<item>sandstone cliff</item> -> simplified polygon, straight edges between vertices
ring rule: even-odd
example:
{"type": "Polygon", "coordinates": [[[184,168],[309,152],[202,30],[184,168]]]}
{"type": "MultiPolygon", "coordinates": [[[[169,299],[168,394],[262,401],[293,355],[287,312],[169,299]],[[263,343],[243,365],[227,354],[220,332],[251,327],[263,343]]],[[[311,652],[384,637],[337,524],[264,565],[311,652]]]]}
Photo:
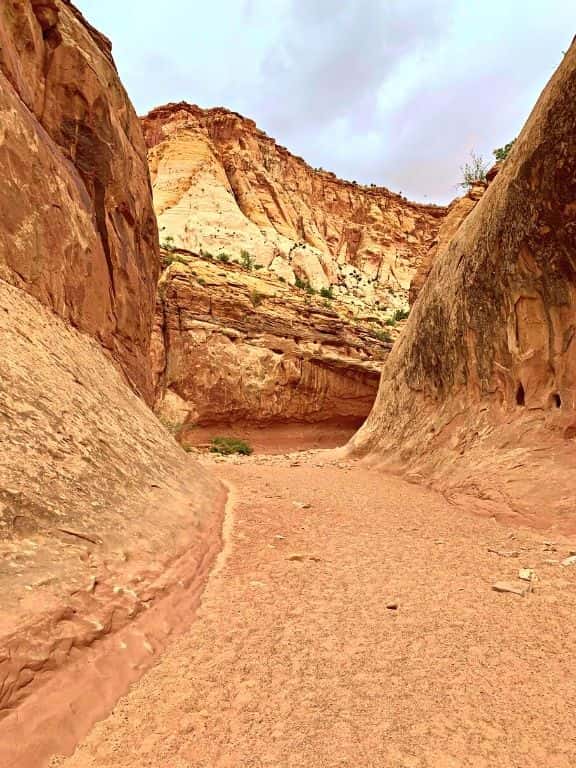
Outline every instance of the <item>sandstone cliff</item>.
{"type": "Polygon", "coordinates": [[[435,262],[447,247],[462,224],[484,193],[488,183],[478,182],[463,196],[454,200],[448,207],[446,215],[439,228],[436,237],[431,246],[421,260],[411,280],[409,291],[409,301],[412,306],[428,277],[435,262]]]}
{"type": "Polygon", "coordinates": [[[166,421],[177,428],[183,442],[193,425],[247,422],[253,424],[332,421],[359,425],[369,413],[377,391],[381,362],[392,345],[390,331],[383,329],[376,317],[355,317],[342,302],[292,287],[272,274],[179,251],[164,253],[167,267],[160,281],[152,354],[154,374],[158,395],[157,410],[166,421]]]}
{"type": "Polygon", "coordinates": [[[0,4],[0,441],[0,765],[38,768],[53,751],[66,751],[152,661],[174,625],[174,616],[188,622],[219,542],[224,496],[221,486],[192,463],[133,390],[152,400],[149,348],[159,262],[159,255],[144,143],[138,121],[117,76],[106,39],[87,24],[73,6],[63,0],[7,0],[0,4]]]}
{"type": "Polygon", "coordinates": [[[543,93],[500,172],[432,268],[404,332],[385,365],[377,402],[368,421],[352,442],[351,449],[391,467],[407,468],[416,476],[430,478],[454,500],[464,497],[494,514],[503,510],[536,523],[543,521],[561,526],[574,515],[576,407],[576,110],[576,48],[574,43],[543,93]]]}
{"type": "Polygon", "coordinates": [[[150,198],[145,146],[137,118],[116,73],[109,41],[85,22],[77,10],[66,0],[7,0],[0,5],[0,165],[4,175],[0,191],[0,278],[32,294],[73,325],[95,337],[117,359],[134,387],[147,398],[151,397],[150,377],[146,361],[159,263],[156,224],[150,198]]]}
{"type": "Polygon", "coordinates": [[[310,283],[314,289],[333,287],[336,293],[372,305],[403,307],[412,274],[433,241],[446,209],[412,203],[382,187],[366,187],[337,179],[334,174],[318,169],[314,170],[258,129],[253,121],[222,108],[203,110],[196,106],[182,103],[157,108],[142,120],[148,148],[155,206],[162,239],[172,238],[175,244],[192,251],[226,252],[237,257],[244,249],[260,263],[293,284],[297,278],[310,283]]]}

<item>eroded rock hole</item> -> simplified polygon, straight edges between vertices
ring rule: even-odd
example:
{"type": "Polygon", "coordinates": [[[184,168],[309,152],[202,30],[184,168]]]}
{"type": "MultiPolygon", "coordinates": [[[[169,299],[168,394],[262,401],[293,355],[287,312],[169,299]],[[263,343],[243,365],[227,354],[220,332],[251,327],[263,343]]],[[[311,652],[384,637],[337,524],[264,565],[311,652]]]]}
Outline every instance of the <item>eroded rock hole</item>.
{"type": "Polygon", "coordinates": [[[555,392],[552,396],[552,401],[554,405],[556,408],[560,408],[562,403],[561,402],[561,398],[559,394],[555,392]]]}
{"type": "Polygon", "coordinates": [[[522,406],[526,405],[525,404],[525,393],[523,385],[520,383],[518,386],[516,394],[516,401],[517,405],[522,406]]]}

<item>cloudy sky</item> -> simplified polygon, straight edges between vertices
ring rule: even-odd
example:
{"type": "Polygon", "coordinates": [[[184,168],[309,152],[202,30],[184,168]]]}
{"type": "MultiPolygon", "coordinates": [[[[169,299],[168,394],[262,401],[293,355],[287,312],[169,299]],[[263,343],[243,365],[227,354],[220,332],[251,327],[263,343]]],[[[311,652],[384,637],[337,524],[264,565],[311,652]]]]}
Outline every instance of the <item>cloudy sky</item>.
{"type": "Polygon", "coordinates": [[[75,0],[88,19],[112,39],[114,54],[123,80],[139,113],[166,102],[184,100],[204,106],[225,106],[254,119],[269,135],[314,166],[321,166],[347,179],[382,184],[415,200],[444,202],[454,197],[461,168],[472,149],[486,157],[517,134],[576,31],[576,6],[573,0],[209,0],[183,0],[75,0]]]}

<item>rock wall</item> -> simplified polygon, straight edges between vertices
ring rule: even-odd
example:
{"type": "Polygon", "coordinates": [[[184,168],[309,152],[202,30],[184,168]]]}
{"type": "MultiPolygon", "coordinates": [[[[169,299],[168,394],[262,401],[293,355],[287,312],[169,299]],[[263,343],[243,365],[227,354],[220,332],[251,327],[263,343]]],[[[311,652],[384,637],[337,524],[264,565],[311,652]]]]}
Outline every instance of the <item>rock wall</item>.
{"type": "Polygon", "coordinates": [[[63,0],[3,0],[0,7],[0,444],[0,764],[34,768],[46,764],[51,753],[69,751],[153,660],[178,620],[190,622],[205,577],[218,549],[225,496],[223,488],[188,458],[136,392],[153,401],[149,348],[160,261],[144,143],[139,122],[117,76],[107,40],[85,22],[75,8],[63,0]]]}
{"type": "Polygon", "coordinates": [[[121,365],[133,387],[150,401],[152,394],[147,357],[159,264],[156,224],[151,199],[145,147],[139,122],[118,77],[107,38],[94,30],[66,0],[4,0],[0,6],[0,165],[4,175],[0,191],[0,278],[30,293],[71,324],[98,339],[121,365]]]}
{"type": "Polygon", "coordinates": [[[448,207],[446,215],[439,228],[437,235],[428,251],[421,260],[411,280],[409,291],[409,303],[413,305],[429,275],[434,264],[448,246],[458,230],[484,193],[488,183],[479,182],[473,185],[467,193],[460,198],[456,198],[448,207]]]}
{"type": "Polygon", "coordinates": [[[432,481],[454,500],[466,499],[496,515],[504,511],[529,522],[574,526],[576,397],[576,50],[574,43],[543,93],[500,172],[433,267],[401,337],[384,366],[378,398],[371,415],[349,448],[377,462],[432,481]]]}
{"type": "Polygon", "coordinates": [[[334,174],[318,169],[314,170],[258,129],[253,121],[222,108],[205,110],[182,102],[155,109],[142,120],[147,143],[156,210],[162,239],[172,238],[176,245],[195,252],[227,253],[237,257],[245,249],[262,265],[294,284],[296,278],[307,281],[317,290],[332,285],[339,295],[347,295],[365,304],[399,307],[405,304],[412,274],[435,237],[446,209],[412,203],[382,187],[366,187],[337,179],[334,174]]]}
{"type": "Polygon", "coordinates": [[[154,374],[158,395],[157,410],[165,421],[178,431],[185,443],[187,430],[195,425],[247,422],[258,424],[277,422],[362,421],[369,413],[377,391],[381,363],[391,346],[373,321],[355,318],[346,306],[336,299],[331,300],[296,289],[273,275],[179,251],[165,254],[167,267],[160,281],[152,354],[154,374]]]}

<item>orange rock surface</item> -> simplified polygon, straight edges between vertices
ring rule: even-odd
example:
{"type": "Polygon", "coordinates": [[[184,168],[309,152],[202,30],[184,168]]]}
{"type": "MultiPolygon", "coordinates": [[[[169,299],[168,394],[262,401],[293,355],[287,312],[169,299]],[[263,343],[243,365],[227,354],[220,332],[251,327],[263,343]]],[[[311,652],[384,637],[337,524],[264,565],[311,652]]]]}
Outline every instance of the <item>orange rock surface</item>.
{"type": "Polygon", "coordinates": [[[574,43],[548,84],[495,180],[437,259],[410,316],[406,329],[384,366],[378,398],[371,416],[350,447],[378,462],[429,478],[453,499],[498,515],[504,512],[534,524],[568,527],[574,515],[576,411],[576,199],[574,181],[576,174],[576,47],[574,43]]]}
{"type": "Polygon", "coordinates": [[[336,291],[358,297],[363,303],[399,306],[405,304],[411,276],[436,235],[445,211],[443,207],[417,205],[381,187],[366,187],[338,179],[334,174],[310,167],[256,127],[255,122],[222,108],[206,110],[181,102],[156,108],[142,120],[148,148],[155,206],[162,238],[173,238],[175,245],[197,252],[201,249],[214,253],[227,252],[236,257],[243,249],[292,284],[296,278],[307,281],[316,289],[333,285],[336,291]]]}
{"type": "Polygon", "coordinates": [[[0,278],[29,292],[71,324],[93,336],[118,360],[135,390],[151,399],[150,374],[146,363],[159,262],[156,225],[150,197],[146,153],[139,122],[118,77],[107,38],[92,28],[71,4],[62,0],[7,0],[0,5],[0,166],[4,170],[0,193],[0,278]]]}
{"type": "Polygon", "coordinates": [[[207,573],[218,548],[225,493],[221,485],[188,458],[136,392],[152,401],[149,349],[159,262],[159,254],[144,142],[138,120],[115,71],[108,42],[85,22],[73,6],[62,0],[5,0],[0,9],[0,411],[0,765],[39,768],[61,738],[70,746],[155,659],[171,631],[192,617],[207,573]]]}

